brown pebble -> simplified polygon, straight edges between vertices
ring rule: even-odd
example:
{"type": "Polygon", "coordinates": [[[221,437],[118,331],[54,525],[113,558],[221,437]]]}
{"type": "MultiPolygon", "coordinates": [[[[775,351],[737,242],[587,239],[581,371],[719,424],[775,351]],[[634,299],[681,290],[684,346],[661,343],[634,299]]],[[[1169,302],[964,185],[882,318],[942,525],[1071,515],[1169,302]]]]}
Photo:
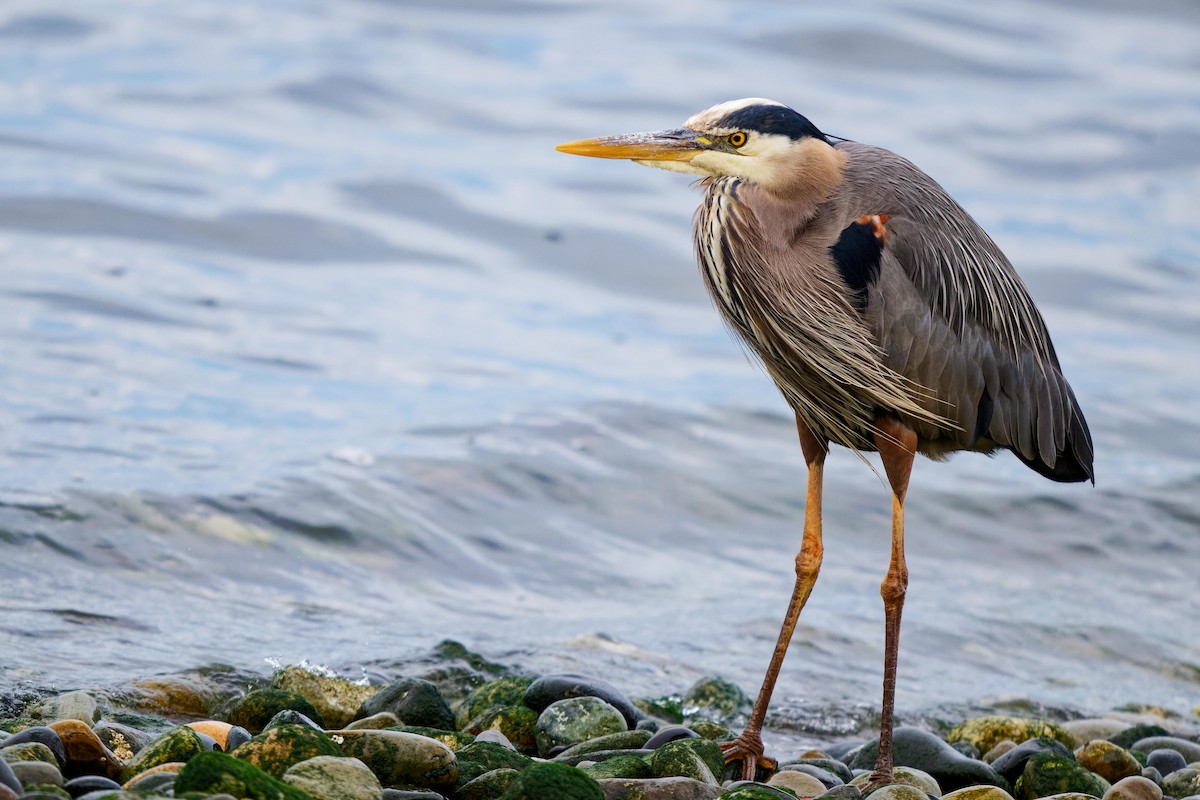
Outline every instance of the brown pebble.
{"type": "Polygon", "coordinates": [[[1129,752],[1115,744],[1104,740],[1092,740],[1075,751],[1076,760],[1080,765],[1102,777],[1111,784],[1127,777],[1138,776],[1141,772],[1141,765],[1129,752]]]}
{"type": "Polygon", "coordinates": [[[1163,796],[1162,790],[1153,780],[1140,776],[1131,776],[1122,779],[1113,784],[1109,790],[1103,795],[1103,800],[1162,800],[1163,796]]]}
{"type": "Polygon", "coordinates": [[[64,775],[69,778],[78,776],[95,774],[117,779],[124,767],[122,760],[105,746],[90,726],[80,720],[62,720],[52,723],[48,726],[56,732],[62,740],[67,758],[64,775]]]}
{"type": "Polygon", "coordinates": [[[798,757],[801,759],[824,759],[829,760],[830,756],[822,751],[816,749],[812,749],[803,753],[798,757]]]}
{"type": "Polygon", "coordinates": [[[1017,743],[1009,739],[1004,739],[995,745],[982,756],[982,760],[988,764],[992,763],[1008,752],[1016,747],[1017,743]]]}
{"type": "Polygon", "coordinates": [[[10,787],[5,784],[0,783],[0,800],[15,800],[18,796],[10,787]]]}
{"type": "Polygon", "coordinates": [[[157,773],[178,773],[185,766],[185,762],[167,762],[147,769],[139,773],[122,785],[123,790],[132,790],[137,783],[148,776],[157,773]]]}
{"type": "Polygon", "coordinates": [[[187,723],[187,726],[199,733],[204,734],[214,739],[223,751],[228,751],[227,744],[229,732],[233,726],[229,723],[215,720],[204,720],[187,723]]]}

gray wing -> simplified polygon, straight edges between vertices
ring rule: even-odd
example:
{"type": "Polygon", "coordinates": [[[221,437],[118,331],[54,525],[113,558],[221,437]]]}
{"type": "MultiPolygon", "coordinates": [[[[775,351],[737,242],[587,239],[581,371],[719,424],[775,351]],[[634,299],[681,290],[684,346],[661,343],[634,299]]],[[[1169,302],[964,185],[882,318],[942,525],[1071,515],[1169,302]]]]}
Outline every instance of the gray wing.
{"type": "Polygon", "coordinates": [[[1009,448],[1032,469],[1056,481],[1079,481],[1093,479],[1091,435],[1075,397],[1062,372],[1043,319],[1013,267],[989,236],[937,183],[906,160],[886,150],[844,141],[836,146],[847,155],[846,187],[852,218],[868,214],[888,214],[887,239],[877,280],[868,288],[865,318],[887,355],[888,366],[935,394],[940,407],[933,410],[957,422],[958,431],[916,428],[937,447],[939,438],[945,450],[1009,448]]]}

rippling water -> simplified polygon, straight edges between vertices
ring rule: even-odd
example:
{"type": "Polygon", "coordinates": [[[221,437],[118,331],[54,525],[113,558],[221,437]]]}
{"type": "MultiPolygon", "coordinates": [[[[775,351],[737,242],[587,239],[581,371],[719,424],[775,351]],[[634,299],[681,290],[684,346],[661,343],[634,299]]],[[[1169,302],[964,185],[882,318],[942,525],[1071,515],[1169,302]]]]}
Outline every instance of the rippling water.
{"type": "MultiPolygon", "coordinates": [[[[1009,457],[918,463],[909,505],[910,571],[898,700],[902,714],[1011,697],[1094,710],[1139,701],[1190,709],[1200,689],[1195,583],[1200,545],[1200,426],[1196,421],[1200,232],[1193,207],[1200,170],[1200,8],[1190,3],[1000,3],[969,8],[948,0],[835,4],[483,2],[95,2],[49,13],[43,3],[9,0],[0,12],[0,372],[0,685],[91,686],[220,659],[248,666],[306,659],[346,669],[421,650],[446,635],[528,667],[599,670],[634,694],[679,691],[701,674],[722,673],[754,690],[784,611],[802,516],[803,463],[782,400],[724,332],[695,275],[688,227],[698,196],[683,177],[555,154],[554,143],[585,136],[666,127],[717,101],[758,94],[794,104],[826,131],[896,149],[942,181],[1004,246],[1036,296],[1096,438],[1097,488],[1051,485],[1009,457]]],[[[828,470],[826,563],[779,687],[778,725],[872,708],[878,694],[889,503],[880,480],[845,452],[828,470]]]]}

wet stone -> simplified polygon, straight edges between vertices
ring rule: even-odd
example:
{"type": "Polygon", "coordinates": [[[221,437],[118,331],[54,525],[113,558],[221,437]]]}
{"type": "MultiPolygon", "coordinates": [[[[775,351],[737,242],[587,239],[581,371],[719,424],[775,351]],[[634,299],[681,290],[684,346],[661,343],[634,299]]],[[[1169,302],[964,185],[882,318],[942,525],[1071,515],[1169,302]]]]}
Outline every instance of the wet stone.
{"type": "MultiPolygon", "coordinates": [[[[984,784],[1008,786],[995,768],[979,760],[967,757],[930,732],[913,727],[902,726],[895,729],[893,743],[894,763],[898,766],[910,767],[928,773],[944,791],[950,791],[972,785],[984,784]]],[[[853,769],[872,769],[878,756],[878,741],[871,740],[845,756],[848,766],[853,769]]],[[[942,791],[932,792],[940,795],[942,791]]]]}
{"type": "Polygon", "coordinates": [[[647,731],[634,731],[621,731],[592,738],[570,747],[556,756],[555,760],[566,762],[575,757],[589,753],[610,750],[655,749],[649,746],[653,738],[647,731]]]}
{"type": "Polygon", "coordinates": [[[743,780],[730,783],[719,797],[722,800],[791,800],[796,796],[780,787],[756,782],[743,780]]]}
{"type": "Polygon", "coordinates": [[[72,797],[77,798],[90,792],[107,791],[117,791],[122,788],[119,783],[103,776],[80,776],[65,783],[64,787],[72,797]]]}
{"type": "Polygon", "coordinates": [[[942,800],[1014,800],[1010,793],[997,786],[972,786],[956,790],[943,795],[942,800]]]}
{"type": "MultiPolygon", "coordinates": [[[[914,787],[925,793],[935,796],[941,796],[942,790],[934,777],[921,770],[913,767],[895,766],[893,773],[893,785],[901,785],[914,787]]],[[[852,780],[851,785],[858,787],[861,791],[865,791],[865,787],[870,780],[871,772],[865,772],[852,780]]],[[[872,792],[870,796],[875,796],[872,792]]]]}
{"type": "Polygon", "coordinates": [[[690,728],[680,725],[672,725],[661,729],[645,740],[641,746],[653,750],[669,742],[684,738],[694,738],[700,735],[690,728]]]}
{"type": "Polygon", "coordinates": [[[0,758],[0,786],[5,786],[18,793],[22,790],[21,783],[6,760],[0,758]]]}
{"type": "Polygon", "coordinates": [[[118,779],[124,764],[113,752],[106,747],[88,724],[78,720],[62,720],[49,725],[62,740],[67,759],[63,772],[69,778],[84,774],[102,774],[114,779],[118,779]]]}
{"type": "Polygon", "coordinates": [[[394,730],[415,734],[432,738],[445,744],[456,752],[463,747],[475,741],[477,737],[470,734],[454,731],[450,731],[418,726],[396,726],[394,730]]]}
{"type": "Polygon", "coordinates": [[[690,722],[688,727],[695,732],[702,738],[719,742],[731,741],[735,738],[733,732],[726,726],[716,721],[701,719],[697,719],[690,722]]]}
{"type": "Polygon", "coordinates": [[[512,785],[519,773],[518,769],[500,768],[483,774],[461,786],[456,793],[456,800],[494,800],[499,797],[512,785]]]}
{"type": "Polygon", "coordinates": [[[1040,753],[1055,753],[1065,758],[1074,759],[1074,753],[1057,740],[1045,738],[1038,738],[1025,741],[1010,750],[990,765],[994,770],[1011,783],[1015,783],[1024,771],[1025,766],[1032,757],[1040,753]]]}
{"type": "Polygon", "coordinates": [[[721,789],[700,782],[685,778],[639,779],[617,778],[598,781],[607,800],[714,800],[721,795],[721,789]]]}
{"type": "Polygon", "coordinates": [[[499,731],[518,749],[524,752],[531,753],[537,751],[536,730],[538,713],[523,705],[513,705],[496,707],[487,712],[470,726],[469,730],[480,734],[489,730],[499,731]]]}
{"type": "Polygon", "coordinates": [[[453,788],[458,780],[459,766],[455,754],[448,746],[434,739],[400,731],[359,730],[334,732],[335,741],[339,740],[345,755],[360,759],[374,772],[385,788],[406,787],[414,786],[437,790],[453,788]]]}
{"type": "Polygon", "coordinates": [[[426,679],[408,677],[398,680],[378,691],[362,703],[356,716],[360,718],[386,711],[395,714],[404,725],[428,727],[443,730],[452,730],[456,728],[454,715],[444,697],[436,685],[426,679]]]}
{"type": "Polygon", "coordinates": [[[1002,739],[1010,739],[1017,742],[1023,742],[1032,738],[1044,737],[1055,739],[1068,748],[1073,748],[1075,744],[1074,736],[1055,722],[1040,719],[1006,716],[987,716],[969,720],[951,730],[946,739],[951,743],[962,740],[969,741],[981,752],[986,752],[1002,739]]]}
{"type": "Polygon", "coordinates": [[[319,756],[342,757],[346,755],[338,744],[323,732],[307,725],[297,724],[283,724],[268,729],[233,750],[230,754],[257,767],[275,778],[281,778],[290,767],[303,761],[319,756]]]}
{"type": "Polygon", "coordinates": [[[390,712],[381,712],[358,720],[352,721],[343,727],[347,730],[379,730],[401,726],[401,721],[396,715],[390,712]]]}
{"type": "Polygon", "coordinates": [[[1200,769],[1190,768],[1184,768],[1164,776],[1161,787],[1164,795],[1177,798],[1186,798],[1200,793],[1200,769]]]}
{"type": "Polygon", "coordinates": [[[723,774],[725,765],[724,758],[718,745],[708,740],[696,737],[676,740],[665,744],[652,752],[649,758],[649,764],[654,777],[687,777],[712,785],[719,785],[719,777],[723,774]]]}
{"type": "Polygon", "coordinates": [[[488,729],[480,732],[475,738],[475,741],[484,741],[499,744],[511,750],[516,750],[516,748],[508,738],[501,731],[494,729],[488,729]]]}
{"type": "Polygon", "coordinates": [[[927,794],[916,786],[905,784],[892,784],[880,787],[866,796],[878,800],[929,800],[927,794]]]}
{"type": "Polygon", "coordinates": [[[1127,728],[1119,733],[1108,737],[1108,740],[1126,749],[1134,749],[1136,744],[1141,740],[1151,737],[1166,736],[1170,735],[1166,729],[1156,724],[1138,724],[1127,728]]]}
{"type": "Polygon", "coordinates": [[[492,709],[501,706],[521,705],[526,692],[533,682],[531,678],[512,676],[495,679],[483,684],[472,690],[460,705],[456,714],[456,728],[467,728],[470,722],[492,709]]]}
{"type": "Polygon", "coordinates": [[[325,724],[333,728],[340,728],[352,721],[361,705],[377,692],[377,687],[360,685],[342,678],[318,675],[297,666],[288,666],[274,675],[271,687],[304,696],[318,712],[325,724]]]}
{"type": "Polygon", "coordinates": [[[1112,786],[1103,796],[1103,800],[1162,800],[1163,796],[1162,789],[1153,781],[1141,776],[1122,778],[1112,786]]]}
{"type": "Polygon", "coordinates": [[[846,783],[842,779],[830,771],[814,765],[806,763],[794,763],[780,767],[780,771],[793,771],[803,773],[812,777],[821,782],[824,787],[823,791],[846,783]]]}
{"type": "Polygon", "coordinates": [[[730,681],[720,678],[715,677],[698,680],[685,694],[683,702],[686,716],[696,716],[700,718],[720,721],[741,714],[749,713],[750,707],[749,699],[739,686],[730,681]]]}
{"type": "Polygon", "coordinates": [[[135,776],[151,768],[168,763],[186,762],[194,756],[205,751],[204,743],[195,731],[185,726],[180,726],[158,737],[145,747],[127,764],[122,772],[122,780],[128,781],[135,776]]]}
{"type": "Polygon", "coordinates": [[[599,736],[627,730],[626,720],[619,710],[598,697],[592,696],[582,696],[557,701],[546,707],[539,715],[535,731],[538,752],[545,756],[556,746],[571,746],[599,736]]]}
{"type": "Polygon", "coordinates": [[[1089,718],[1069,721],[1062,723],[1062,727],[1074,735],[1077,745],[1082,745],[1096,739],[1109,740],[1132,726],[1125,721],[1103,718],[1089,718]]]}
{"type": "Polygon", "coordinates": [[[627,696],[607,682],[591,677],[575,674],[554,674],[540,677],[531,684],[525,693],[522,701],[524,705],[540,713],[557,701],[573,698],[588,697],[598,698],[617,710],[625,719],[625,728],[635,728],[642,714],[627,696]]]}
{"type": "Polygon", "coordinates": [[[300,712],[290,709],[284,709],[275,714],[267,724],[263,727],[263,732],[282,725],[302,725],[318,731],[324,731],[323,726],[317,724],[314,720],[300,712]]]}
{"type": "Polygon", "coordinates": [[[426,790],[403,790],[392,788],[385,788],[383,791],[383,800],[446,800],[445,796],[437,792],[426,790]]]}
{"type": "Polygon", "coordinates": [[[249,692],[235,703],[228,715],[228,723],[242,727],[253,733],[260,733],[276,714],[286,709],[300,712],[324,727],[324,720],[308,700],[299,694],[275,689],[260,689],[249,692]]]}
{"type": "Polygon", "coordinates": [[[253,738],[252,734],[244,727],[233,725],[228,731],[224,748],[226,752],[231,751],[242,744],[249,741],[253,738]]]}
{"type": "Polygon", "coordinates": [[[1017,743],[1009,739],[1005,739],[996,744],[981,757],[983,761],[994,766],[994,762],[1004,755],[1017,747],[1017,743]]]}
{"type": "Polygon", "coordinates": [[[175,797],[187,792],[197,792],[207,795],[218,793],[226,793],[245,800],[313,800],[306,793],[272,777],[256,767],[224,753],[213,751],[201,753],[193,758],[179,773],[174,785],[175,797]]]}
{"type": "Polygon", "coordinates": [[[459,771],[458,784],[462,785],[488,772],[502,768],[522,770],[534,763],[532,759],[515,751],[495,743],[477,741],[463,748],[456,754],[459,771]]]}
{"type": "Polygon", "coordinates": [[[102,743],[123,761],[129,761],[152,740],[152,736],[130,726],[110,721],[101,721],[94,726],[93,730],[102,743]]]}
{"type": "Polygon", "coordinates": [[[973,759],[980,759],[980,752],[971,742],[965,741],[958,741],[951,744],[951,747],[968,758],[973,759]]]}
{"type": "Polygon", "coordinates": [[[67,752],[62,739],[54,729],[44,726],[32,726],[10,736],[1,745],[6,748],[27,742],[35,742],[43,744],[52,751],[60,767],[66,764],[67,752]]]}
{"type": "MultiPolygon", "coordinates": [[[[785,787],[792,790],[799,797],[811,797],[822,794],[830,787],[816,777],[805,772],[794,770],[780,770],[767,781],[767,785],[785,787]]],[[[825,773],[833,778],[832,773],[825,773]]]]}
{"type": "Polygon", "coordinates": [[[1064,793],[1077,793],[1100,797],[1109,789],[1108,782],[1078,764],[1071,755],[1065,756],[1057,752],[1041,752],[1032,756],[1026,764],[1020,778],[1016,782],[1014,794],[1018,800],[1034,800],[1064,793]]]}
{"type": "Polygon", "coordinates": [[[39,742],[26,742],[0,748],[0,753],[5,761],[10,763],[25,762],[42,762],[59,767],[59,762],[49,747],[39,742]]]}
{"type": "Polygon", "coordinates": [[[174,785],[177,780],[179,771],[183,768],[184,764],[165,764],[151,769],[136,776],[124,784],[124,789],[134,792],[139,795],[169,794],[173,789],[174,785]]]}
{"type": "Polygon", "coordinates": [[[840,786],[834,787],[817,796],[823,800],[858,800],[862,797],[862,793],[858,788],[847,783],[840,786]]]}
{"type": "Polygon", "coordinates": [[[284,782],[306,792],[317,800],[382,800],[383,788],[378,779],[364,763],[355,758],[317,756],[291,766],[281,777],[284,782]]]}
{"type": "Polygon", "coordinates": [[[853,780],[854,776],[850,768],[841,761],[830,758],[802,758],[791,760],[781,765],[780,769],[789,769],[805,765],[811,766],[831,773],[846,784],[853,780]]]}
{"type": "Polygon", "coordinates": [[[63,786],[64,778],[58,767],[53,764],[37,761],[20,761],[11,764],[11,769],[23,786],[40,785],[50,785],[63,786]]]}
{"type": "Polygon", "coordinates": [[[609,750],[593,751],[564,758],[553,759],[573,766],[586,762],[599,763],[617,757],[632,755],[648,759],[656,752],[646,749],[623,749],[619,750],[609,750]]]}
{"type": "Polygon", "coordinates": [[[618,755],[600,762],[588,762],[578,765],[583,771],[596,780],[614,778],[648,778],[655,777],[651,768],[644,757],[631,755],[618,755]]]}
{"type": "Polygon", "coordinates": [[[100,709],[95,699],[85,692],[79,691],[72,691],[42,701],[35,710],[35,714],[43,719],[54,721],[72,719],[81,721],[91,726],[100,718],[100,709]]]}
{"type": "Polygon", "coordinates": [[[1133,744],[1132,749],[1148,753],[1154,750],[1163,749],[1175,750],[1189,763],[1200,760],[1200,743],[1193,742],[1182,738],[1167,736],[1151,736],[1139,740],[1133,744]]]}
{"type": "Polygon", "coordinates": [[[1183,756],[1177,751],[1173,749],[1157,749],[1149,752],[1146,757],[1145,767],[1157,769],[1162,776],[1186,767],[1187,763],[1183,756]]]}
{"type": "Polygon", "coordinates": [[[1126,777],[1140,775],[1142,766],[1128,751],[1106,740],[1096,739],[1080,747],[1074,754],[1078,763],[1111,783],[1126,777]]]}
{"type": "Polygon", "coordinates": [[[1155,783],[1157,785],[1161,785],[1163,775],[1158,769],[1148,766],[1143,768],[1141,775],[1155,783]]]}
{"type": "Polygon", "coordinates": [[[551,798],[558,800],[605,800],[605,795],[597,782],[575,767],[551,762],[536,763],[520,772],[499,800],[547,800],[551,798]]]}

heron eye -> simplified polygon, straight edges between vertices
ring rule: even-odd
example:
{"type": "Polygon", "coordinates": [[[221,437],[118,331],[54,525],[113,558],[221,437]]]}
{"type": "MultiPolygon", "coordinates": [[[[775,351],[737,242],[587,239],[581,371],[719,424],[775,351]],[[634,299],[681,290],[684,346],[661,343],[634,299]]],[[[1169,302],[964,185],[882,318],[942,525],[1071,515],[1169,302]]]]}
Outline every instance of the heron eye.
{"type": "Polygon", "coordinates": [[[747,140],[747,134],[741,131],[732,133],[728,138],[729,144],[735,148],[743,146],[747,140]]]}

